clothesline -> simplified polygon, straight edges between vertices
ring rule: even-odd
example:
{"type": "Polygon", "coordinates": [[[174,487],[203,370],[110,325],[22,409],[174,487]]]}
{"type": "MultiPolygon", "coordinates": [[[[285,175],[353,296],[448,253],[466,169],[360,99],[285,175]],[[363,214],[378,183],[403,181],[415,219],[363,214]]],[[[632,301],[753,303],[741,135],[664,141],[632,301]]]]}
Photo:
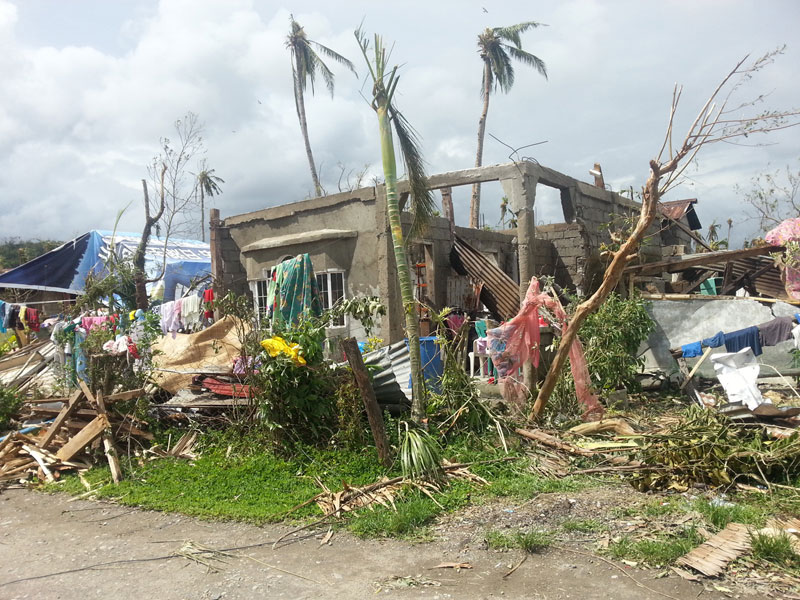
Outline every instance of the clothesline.
{"type": "Polygon", "coordinates": [[[4,302],[11,305],[17,305],[21,306],[24,305],[28,306],[29,305],[52,304],[67,302],[75,302],[79,299],[75,298],[69,299],[61,299],[42,301],[35,301],[31,302],[25,301],[16,301],[6,300],[0,299],[0,302],[4,302]]]}
{"type": "Polygon", "coordinates": [[[727,352],[736,352],[745,347],[751,347],[755,356],[762,354],[762,346],[773,346],[781,342],[789,340],[798,335],[794,330],[800,329],[800,313],[796,313],[794,317],[779,317],[766,322],[727,333],[720,331],[708,338],[682,345],[677,353],[684,358],[699,357],[702,353],[702,347],[714,348],[724,346],[727,352]]]}

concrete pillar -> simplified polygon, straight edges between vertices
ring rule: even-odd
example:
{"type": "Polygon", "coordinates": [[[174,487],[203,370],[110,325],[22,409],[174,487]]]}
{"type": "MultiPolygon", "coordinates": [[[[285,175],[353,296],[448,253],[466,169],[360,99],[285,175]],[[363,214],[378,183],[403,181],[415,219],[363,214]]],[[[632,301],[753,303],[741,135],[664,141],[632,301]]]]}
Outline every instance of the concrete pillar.
{"type": "MultiPolygon", "coordinates": [[[[534,208],[536,188],[538,181],[538,177],[532,176],[526,172],[522,172],[512,179],[500,180],[505,194],[508,198],[512,211],[517,215],[517,241],[520,282],[520,304],[523,301],[531,279],[535,272],[535,221],[534,208]]],[[[529,362],[523,366],[523,383],[532,395],[536,385],[537,372],[529,362]]]]}
{"type": "Polygon", "coordinates": [[[452,198],[452,187],[445,187],[440,190],[442,197],[442,209],[443,215],[450,223],[451,235],[454,231],[455,226],[454,215],[454,210],[452,198]]]}
{"type": "Polygon", "coordinates": [[[211,208],[209,214],[209,236],[211,259],[211,270],[213,287],[215,296],[220,297],[226,293],[224,281],[224,265],[222,253],[222,247],[220,213],[219,209],[211,208]]]}

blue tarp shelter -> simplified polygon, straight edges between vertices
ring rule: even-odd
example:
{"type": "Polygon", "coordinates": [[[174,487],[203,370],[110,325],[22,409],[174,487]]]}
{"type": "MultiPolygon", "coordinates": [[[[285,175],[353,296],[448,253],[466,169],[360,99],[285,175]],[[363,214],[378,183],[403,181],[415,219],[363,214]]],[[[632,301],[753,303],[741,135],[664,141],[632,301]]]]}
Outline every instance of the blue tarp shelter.
{"type": "MultiPolygon", "coordinates": [[[[141,238],[139,234],[96,230],[92,230],[31,261],[0,275],[0,288],[14,288],[79,294],[83,293],[87,275],[92,272],[100,275],[112,250],[120,259],[132,258],[141,238]]],[[[165,239],[151,236],[146,251],[145,269],[149,279],[163,273],[164,301],[174,300],[176,285],[181,284],[188,287],[192,281],[208,276],[211,270],[210,245],[201,241],[170,238],[165,245],[165,239]]],[[[160,281],[148,286],[160,286],[160,281]]]]}

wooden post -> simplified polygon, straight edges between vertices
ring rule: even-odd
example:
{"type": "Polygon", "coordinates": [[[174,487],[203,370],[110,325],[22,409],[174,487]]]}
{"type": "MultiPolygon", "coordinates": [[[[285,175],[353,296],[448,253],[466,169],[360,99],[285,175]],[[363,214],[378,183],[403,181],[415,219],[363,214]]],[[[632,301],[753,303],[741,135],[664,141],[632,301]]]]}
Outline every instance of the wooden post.
{"type": "Polygon", "coordinates": [[[389,453],[389,446],[384,427],[383,418],[375,396],[374,390],[371,383],[355,338],[351,337],[341,340],[340,345],[347,358],[352,369],[363,400],[381,463],[388,468],[392,462],[389,453]]]}

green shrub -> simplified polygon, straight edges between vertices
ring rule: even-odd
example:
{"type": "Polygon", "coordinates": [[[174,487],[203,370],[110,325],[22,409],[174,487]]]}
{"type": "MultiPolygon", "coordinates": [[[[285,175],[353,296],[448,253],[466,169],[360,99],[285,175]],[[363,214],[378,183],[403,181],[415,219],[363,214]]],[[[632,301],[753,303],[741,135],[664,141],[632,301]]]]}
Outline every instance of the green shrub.
{"type": "Polygon", "coordinates": [[[0,432],[8,430],[11,425],[11,420],[18,412],[22,405],[22,399],[16,390],[0,386],[0,432]]]}
{"type": "Polygon", "coordinates": [[[636,355],[641,344],[646,340],[655,325],[646,310],[647,303],[637,296],[630,298],[624,298],[613,292],[595,313],[588,316],[579,331],[579,337],[583,343],[592,383],[597,390],[612,391],[623,387],[631,391],[638,391],[640,387],[636,378],[644,363],[644,358],[636,355]]]}

